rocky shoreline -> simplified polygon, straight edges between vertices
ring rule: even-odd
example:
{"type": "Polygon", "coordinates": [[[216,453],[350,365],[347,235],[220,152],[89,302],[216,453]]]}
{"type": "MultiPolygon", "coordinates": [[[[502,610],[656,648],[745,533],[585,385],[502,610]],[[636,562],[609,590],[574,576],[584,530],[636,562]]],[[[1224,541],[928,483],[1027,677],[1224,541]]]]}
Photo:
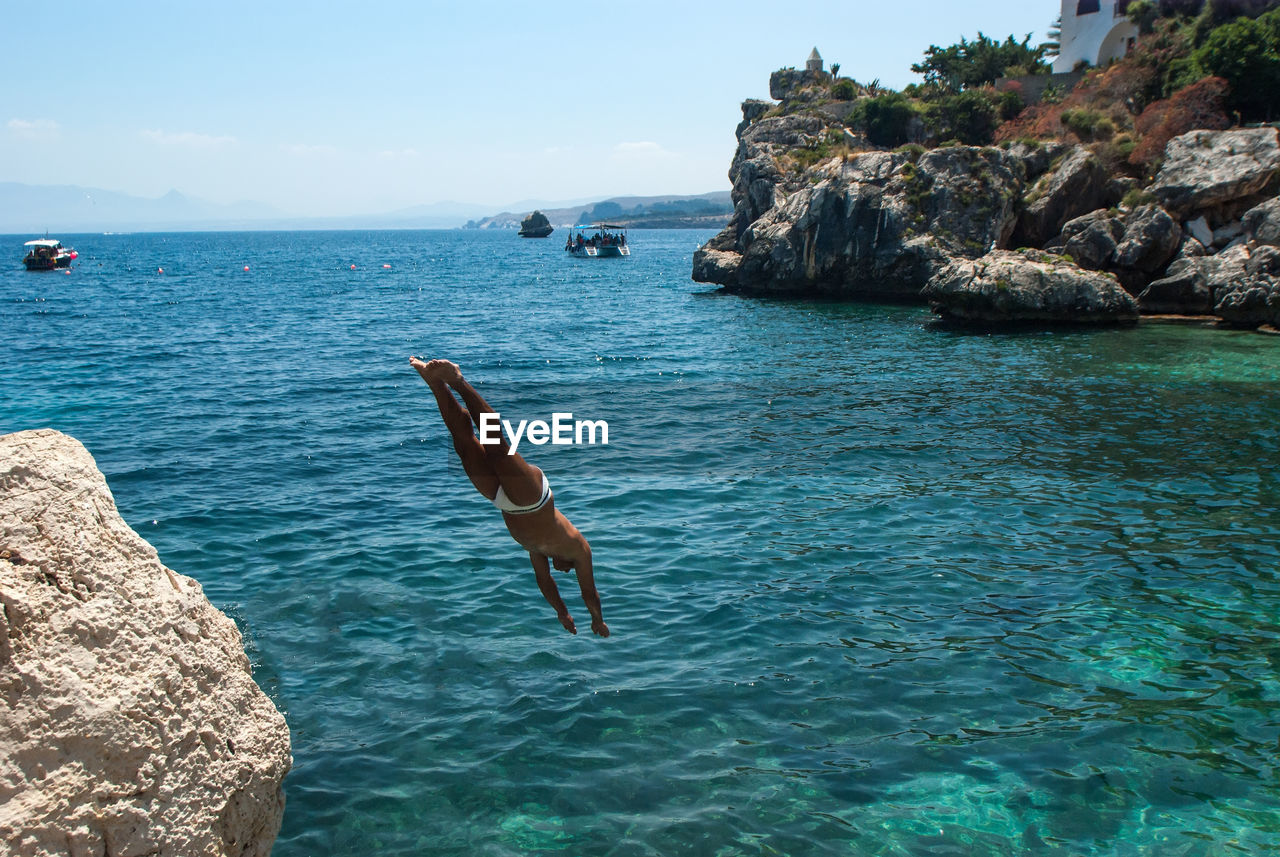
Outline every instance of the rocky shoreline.
{"type": "Polygon", "coordinates": [[[86,449],[71,437],[46,429],[0,436],[0,690],[6,702],[0,710],[0,849],[5,853],[47,857],[94,854],[268,857],[285,809],[282,782],[291,765],[290,734],[282,715],[253,679],[237,625],[208,601],[199,583],[163,566],[154,549],[119,516],[105,479],[86,449]]]}
{"type": "Polygon", "coordinates": [[[747,100],[737,132],[738,145],[729,173],[735,210],[729,225],[694,254],[692,279],[746,294],[816,296],[928,303],[942,320],[983,324],[1132,324],[1144,315],[1211,316],[1230,326],[1248,328],[1280,325],[1280,140],[1276,127],[1192,131],[1169,141],[1160,170],[1146,187],[1129,177],[1112,175],[1087,145],[1028,141],[989,146],[905,146],[891,151],[872,147],[825,112],[780,110],[769,102],[747,100]],[[841,153],[823,157],[837,142],[841,153]]]}

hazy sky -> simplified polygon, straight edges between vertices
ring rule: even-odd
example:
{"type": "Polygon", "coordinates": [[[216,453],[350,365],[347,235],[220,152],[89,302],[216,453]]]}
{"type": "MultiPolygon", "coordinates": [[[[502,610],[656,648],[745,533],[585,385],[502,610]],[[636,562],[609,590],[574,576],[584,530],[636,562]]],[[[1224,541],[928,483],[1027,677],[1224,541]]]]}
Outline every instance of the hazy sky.
{"type": "Polygon", "coordinates": [[[45,9],[10,9],[0,77],[0,181],[84,185],[153,197],[172,189],[218,202],[257,200],[298,215],[359,214],[453,199],[496,206],[521,200],[698,193],[728,188],[727,173],[743,98],[767,98],[770,71],[802,64],[815,44],[827,62],[840,62],[842,75],[899,87],[917,79],[908,69],[931,43],[946,45],[981,31],[993,37],[1032,32],[1039,42],[1060,8],[1053,0],[894,0],[890,2],[732,2],[439,3],[402,0],[153,2],[71,0],[45,9]]]}

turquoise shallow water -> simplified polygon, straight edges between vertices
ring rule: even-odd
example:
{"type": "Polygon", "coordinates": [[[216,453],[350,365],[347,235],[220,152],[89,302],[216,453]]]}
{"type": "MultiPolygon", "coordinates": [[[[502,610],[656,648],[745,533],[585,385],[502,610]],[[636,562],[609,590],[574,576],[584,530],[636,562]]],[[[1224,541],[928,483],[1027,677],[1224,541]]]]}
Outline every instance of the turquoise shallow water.
{"type": "MultiPolygon", "coordinates": [[[[748,300],[711,294],[688,280],[691,253],[707,232],[635,232],[631,260],[566,260],[559,240],[520,241],[508,233],[422,232],[63,236],[82,253],[72,274],[28,274],[18,266],[22,237],[6,241],[13,261],[0,276],[0,431],[52,426],[80,438],[100,462],[125,518],[241,625],[258,679],[289,719],[296,762],[276,855],[972,855],[1213,855],[1274,853],[1280,835],[1280,337],[1151,324],[1134,330],[976,335],[934,329],[922,308],[748,300]],[[558,505],[592,541],[611,639],[566,635],[540,597],[525,558],[457,465],[427,389],[406,365],[410,352],[456,359],[506,417],[545,419],[555,410],[610,422],[610,446],[521,448],[550,475],[558,505]]],[[[573,581],[559,577],[572,610],[586,624],[573,581]]]]}

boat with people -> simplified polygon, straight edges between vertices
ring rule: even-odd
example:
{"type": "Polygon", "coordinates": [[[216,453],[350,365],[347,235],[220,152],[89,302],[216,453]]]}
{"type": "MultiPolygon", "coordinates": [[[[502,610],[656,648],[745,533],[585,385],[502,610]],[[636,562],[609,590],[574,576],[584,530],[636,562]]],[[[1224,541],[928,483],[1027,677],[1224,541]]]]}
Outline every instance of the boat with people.
{"type": "Polygon", "coordinates": [[[613,224],[600,223],[572,227],[564,249],[571,255],[584,258],[629,257],[630,253],[625,226],[613,224]]]}
{"type": "Polygon", "coordinates": [[[23,260],[24,264],[28,270],[53,270],[59,268],[69,268],[72,261],[79,256],[74,249],[64,247],[60,241],[56,239],[45,238],[28,241],[23,246],[29,249],[23,260]]]}

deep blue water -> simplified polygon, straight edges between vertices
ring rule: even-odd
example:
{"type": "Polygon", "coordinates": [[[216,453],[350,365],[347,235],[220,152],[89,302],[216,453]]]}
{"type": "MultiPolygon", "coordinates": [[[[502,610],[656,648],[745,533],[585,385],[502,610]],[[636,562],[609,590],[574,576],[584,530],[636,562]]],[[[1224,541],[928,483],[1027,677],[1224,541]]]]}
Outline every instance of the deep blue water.
{"type": "Polygon", "coordinates": [[[545,242],[481,232],[348,232],[61,236],[82,253],[70,275],[21,270],[21,237],[10,238],[0,288],[0,431],[51,426],[78,437],[97,458],[126,520],[241,625],[258,680],[289,719],[295,760],[276,855],[1201,855],[1275,853],[1280,834],[1280,337],[1150,323],[1133,330],[975,335],[935,329],[922,308],[753,300],[712,294],[689,280],[691,253],[708,232],[639,231],[631,260],[566,260],[559,233],[545,242]],[[609,446],[520,448],[549,474],[559,508],[591,539],[610,640],[592,638],[572,579],[556,575],[583,633],[566,635],[538,593],[527,559],[462,473],[427,389],[406,363],[409,353],[453,358],[504,416],[546,420],[555,410],[610,422],[609,446]]]}

